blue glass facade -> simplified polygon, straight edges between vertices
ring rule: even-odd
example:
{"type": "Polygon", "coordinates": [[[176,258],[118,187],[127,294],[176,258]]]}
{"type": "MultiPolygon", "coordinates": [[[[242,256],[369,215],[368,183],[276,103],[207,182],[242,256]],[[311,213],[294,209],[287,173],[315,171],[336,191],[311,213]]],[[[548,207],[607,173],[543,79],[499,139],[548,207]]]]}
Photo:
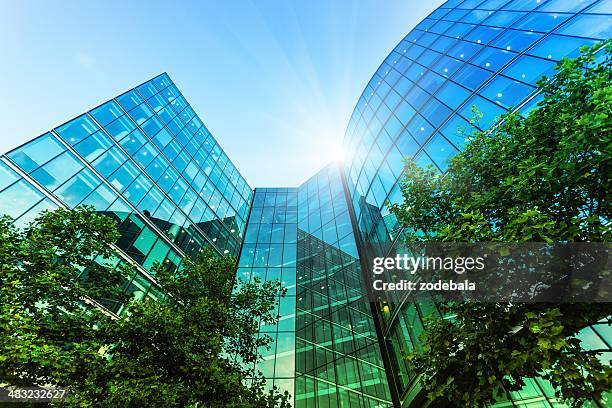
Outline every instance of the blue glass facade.
{"type": "Polygon", "coordinates": [[[297,188],[256,188],[237,272],[237,276],[247,282],[257,277],[262,281],[280,280],[287,292],[284,297],[279,297],[276,314],[280,318],[276,325],[260,325],[260,336],[269,336],[272,340],[269,347],[259,350],[264,359],[254,367],[266,377],[268,386],[276,386],[282,390],[287,390],[294,397],[296,340],[296,273],[297,251],[297,188]]]}
{"type": "Polygon", "coordinates": [[[353,230],[340,171],[337,165],[329,165],[298,188],[297,300],[296,345],[296,407],[389,407],[391,399],[370,304],[367,300],[358,249],[353,230]]]}
{"type": "Polygon", "coordinates": [[[162,74],[0,157],[0,213],[10,215],[20,224],[26,223],[43,209],[61,206],[71,208],[81,205],[90,205],[117,220],[121,236],[117,244],[117,257],[112,263],[129,262],[135,264],[139,271],[126,288],[138,297],[160,295],[149,272],[155,260],[162,262],[171,270],[179,268],[183,257],[197,254],[204,244],[209,244],[220,254],[238,254],[252,197],[251,189],[167,75],[162,74]]]}
{"type": "MultiPolygon", "coordinates": [[[[603,0],[450,0],[434,11],[420,23],[394,48],[375,73],[360,98],[350,120],[343,143],[349,159],[344,162],[350,198],[356,217],[356,225],[368,264],[375,257],[392,255],[400,249],[401,228],[386,207],[402,200],[398,184],[403,168],[402,157],[410,156],[421,166],[433,165],[441,172],[446,171],[448,159],[461,150],[467,141],[460,129],[469,130],[474,106],[483,115],[476,126],[487,130],[499,115],[510,108],[525,113],[539,100],[535,82],[543,75],[552,75],[555,63],[565,56],[576,56],[582,46],[594,44],[610,37],[612,33],[612,1],[603,0]]],[[[387,313],[380,304],[375,314],[380,322],[385,340],[382,345],[388,370],[394,372],[390,391],[397,395],[405,406],[420,406],[423,402],[417,375],[403,357],[411,349],[419,346],[417,339],[423,329],[422,317],[436,311],[433,304],[413,303],[405,298],[392,299],[387,313]]],[[[549,386],[538,380],[529,380],[528,386],[500,406],[543,407],[558,406],[549,386]]],[[[605,349],[610,349],[612,339],[602,325],[596,325],[581,334],[605,349]]]]}
{"type": "Polygon", "coordinates": [[[390,407],[390,396],[371,309],[366,297],[359,257],[339,167],[331,164],[297,188],[256,188],[239,263],[238,276],[247,281],[256,276],[263,280],[280,279],[287,292],[286,296],[279,299],[279,324],[260,326],[260,334],[270,336],[272,340],[270,349],[262,349],[263,360],[255,367],[268,379],[268,387],[274,385],[290,393],[295,407],[390,407]]]}

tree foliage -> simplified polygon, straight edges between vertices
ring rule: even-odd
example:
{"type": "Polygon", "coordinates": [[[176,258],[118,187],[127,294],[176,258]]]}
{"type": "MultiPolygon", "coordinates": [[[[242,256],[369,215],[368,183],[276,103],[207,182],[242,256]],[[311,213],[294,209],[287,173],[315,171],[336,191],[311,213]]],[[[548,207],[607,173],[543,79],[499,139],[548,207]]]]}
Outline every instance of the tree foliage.
{"type": "Polygon", "coordinates": [[[82,299],[120,299],[126,274],[132,269],[115,270],[92,259],[113,256],[111,245],[118,236],[113,221],[85,207],[74,211],[60,210],[44,213],[32,224],[23,230],[16,229],[7,218],[1,219],[0,258],[0,383],[18,386],[49,385],[68,389],[70,397],[61,405],[108,407],[127,406],[150,407],[288,407],[288,396],[275,389],[267,391],[263,377],[254,371],[254,363],[261,358],[259,351],[270,343],[270,337],[258,335],[259,322],[274,323],[278,318],[271,312],[283,292],[278,282],[241,282],[232,290],[236,263],[231,257],[215,257],[208,248],[195,260],[186,259],[182,269],[171,274],[158,262],[152,272],[165,293],[163,299],[130,302],[126,313],[119,319],[82,299]]]}
{"type": "MultiPolygon", "coordinates": [[[[583,50],[579,57],[560,61],[554,80],[543,78],[539,83],[543,98],[525,118],[513,113],[504,114],[499,123],[491,132],[462,130],[470,140],[465,150],[450,160],[447,174],[441,175],[431,168],[419,168],[413,161],[407,160],[405,178],[401,184],[403,202],[390,208],[404,228],[407,241],[482,242],[610,242],[610,200],[612,105],[612,42],[603,45],[583,50]]],[[[467,302],[440,305],[449,319],[430,319],[422,337],[423,353],[409,355],[418,372],[423,374],[422,382],[431,400],[455,403],[463,407],[478,407],[494,401],[499,392],[521,390],[527,377],[541,377],[550,381],[561,398],[579,407],[587,400],[601,400],[603,393],[612,387],[612,371],[608,364],[602,364],[598,350],[586,350],[575,335],[587,325],[607,318],[612,312],[610,304],[500,304],[467,302]]]]}

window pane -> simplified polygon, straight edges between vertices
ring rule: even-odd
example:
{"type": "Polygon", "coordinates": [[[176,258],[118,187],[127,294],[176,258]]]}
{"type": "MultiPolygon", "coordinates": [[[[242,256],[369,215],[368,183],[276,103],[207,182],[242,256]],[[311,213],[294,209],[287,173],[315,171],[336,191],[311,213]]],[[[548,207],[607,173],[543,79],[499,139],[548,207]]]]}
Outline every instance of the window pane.
{"type": "Polygon", "coordinates": [[[66,149],[49,133],[32,141],[26,145],[8,154],[9,157],[25,171],[29,173],[48,161],[61,153],[66,149]]]}
{"type": "Polygon", "coordinates": [[[8,215],[15,219],[19,217],[30,208],[44,197],[42,193],[41,193],[24,180],[21,180],[2,192],[2,200],[0,200],[0,215],[8,215]]]}
{"type": "Polygon", "coordinates": [[[516,105],[531,93],[535,88],[501,76],[497,76],[491,83],[482,90],[482,94],[484,95],[498,104],[509,108],[516,105]]]}
{"type": "Polygon", "coordinates": [[[14,171],[4,164],[5,163],[0,162],[0,191],[7,187],[14,182],[20,178],[14,171]]]}
{"type": "Polygon", "coordinates": [[[55,194],[71,207],[75,207],[97,187],[101,182],[89,169],[85,169],[71,179],[55,192],[55,194]]]}
{"type": "Polygon", "coordinates": [[[117,197],[115,193],[104,184],[98,186],[96,190],[89,195],[82,203],[84,205],[92,205],[99,211],[103,211],[107,210],[117,197]]]}
{"type": "Polygon", "coordinates": [[[121,117],[123,114],[123,112],[119,106],[115,101],[110,101],[99,107],[91,111],[92,116],[103,126],[108,124],[117,118],[121,117]]]}
{"type": "Polygon", "coordinates": [[[70,152],[66,152],[32,173],[32,176],[38,181],[50,190],[53,190],[62,184],[71,177],[80,171],[84,167],[70,152]]]}
{"type": "Polygon", "coordinates": [[[96,132],[99,128],[89,116],[83,115],[56,129],[56,132],[66,141],[72,145],[74,145],[88,136],[96,132]]]}
{"type": "Polygon", "coordinates": [[[85,158],[90,163],[112,146],[111,142],[108,138],[102,131],[98,131],[98,132],[91,136],[86,139],[75,146],[75,150],[85,158]]]}

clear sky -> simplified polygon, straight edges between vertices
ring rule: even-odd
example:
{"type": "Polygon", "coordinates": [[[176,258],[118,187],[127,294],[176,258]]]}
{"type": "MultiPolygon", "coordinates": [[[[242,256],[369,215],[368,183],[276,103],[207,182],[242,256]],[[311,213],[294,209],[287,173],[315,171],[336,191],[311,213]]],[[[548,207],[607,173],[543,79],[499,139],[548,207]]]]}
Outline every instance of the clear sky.
{"type": "Polygon", "coordinates": [[[419,21],[441,4],[442,0],[286,0],[144,1],[0,0],[0,152],[4,152],[164,71],[168,73],[252,187],[277,186],[297,186],[333,159],[338,153],[347,123],[358,98],[375,70],[390,51],[419,21]]]}

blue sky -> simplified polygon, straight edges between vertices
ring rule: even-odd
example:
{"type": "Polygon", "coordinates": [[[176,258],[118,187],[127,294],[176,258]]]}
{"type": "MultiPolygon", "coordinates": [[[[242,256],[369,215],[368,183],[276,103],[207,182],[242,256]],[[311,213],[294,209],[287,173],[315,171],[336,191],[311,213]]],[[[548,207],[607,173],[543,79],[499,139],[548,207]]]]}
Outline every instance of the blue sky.
{"type": "Polygon", "coordinates": [[[4,152],[164,71],[169,74],[252,187],[279,186],[297,186],[337,156],[347,123],[357,100],[371,76],[390,50],[424,17],[443,2],[439,0],[418,1],[414,0],[319,0],[287,1],[276,0],[226,1],[103,1],[93,2],[62,0],[33,1],[0,0],[0,151],[4,152]]]}

